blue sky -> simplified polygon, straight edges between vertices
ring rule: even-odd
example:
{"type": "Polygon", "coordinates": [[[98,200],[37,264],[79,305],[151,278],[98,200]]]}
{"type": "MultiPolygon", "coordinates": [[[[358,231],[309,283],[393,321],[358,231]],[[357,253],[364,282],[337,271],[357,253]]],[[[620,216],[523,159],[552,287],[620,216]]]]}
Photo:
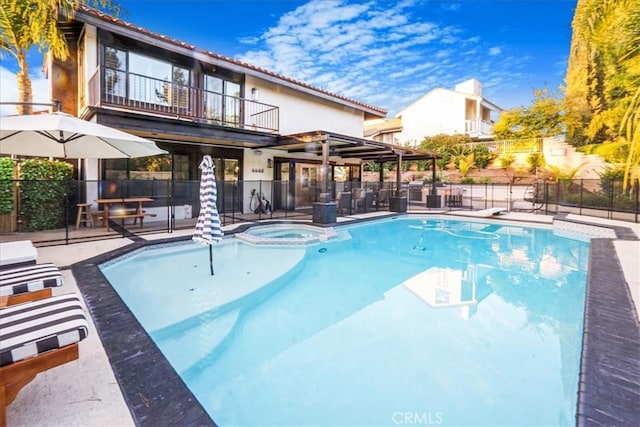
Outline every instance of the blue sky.
{"type": "MultiPolygon", "coordinates": [[[[474,77],[482,83],[484,97],[506,109],[530,105],[534,89],[548,88],[554,90],[563,84],[571,37],[571,26],[576,0],[416,0],[382,1],[315,0],[307,1],[285,0],[205,0],[195,1],[141,0],[120,0],[128,14],[121,18],[136,25],[217,53],[238,59],[339,94],[389,110],[388,117],[392,117],[400,110],[434,88],[452,89],[458,83],[474,77]]],[[[11,56],[4,56],[0,62],[0,100],[16,100],[15,74],[18,66],[11,56]]],[[[34,49],[30,56],[31,75],[34,81],[34,101],[47,101],[47,84],[41,72],[41,55],[34,49]]]]}

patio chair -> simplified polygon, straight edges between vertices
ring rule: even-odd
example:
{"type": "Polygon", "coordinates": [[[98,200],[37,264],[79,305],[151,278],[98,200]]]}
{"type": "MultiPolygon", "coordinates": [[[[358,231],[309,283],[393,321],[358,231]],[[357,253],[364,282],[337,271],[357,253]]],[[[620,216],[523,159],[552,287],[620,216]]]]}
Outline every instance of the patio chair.
{"type": "Polygon", "coordinates": [[[63,283],[62,273],[57,266],[51,263],[43,263],[0,270],[0,307],[49,297],[53,294],[51,288],[61,286],[63,283]]]}
{"type": "Polygon", "coordinates": [[[352,197],[351,192],[345,192],[339,192],[336,198],[337,206],[337,210],[338,214],[345,214],[343,213],[351,214],[351,207],[352,197]]]}
{"type": "Polygon", "coordinates": [[[376,204],[379,207],[385,207],[389,205],[389,190],[386,188],[381,188],[378,193],[377,197],[376,204]]]}
{"type": "Polygon", "coordinates": [[[20,390],[35,378],[37,374],[79,358],[78,343],[88,336],[88,324],[78,296],[74,294],[67,294],[15,305],[0,309],[0,425],[6,425],[6,407],[13,402],[20,390]]]}
{"type": "Polygon", "coordinates": [[[357,187],[352,190],[353,203],[354,211],[359,212],[365,210],[365,193],[364,189],[357,187]]]}

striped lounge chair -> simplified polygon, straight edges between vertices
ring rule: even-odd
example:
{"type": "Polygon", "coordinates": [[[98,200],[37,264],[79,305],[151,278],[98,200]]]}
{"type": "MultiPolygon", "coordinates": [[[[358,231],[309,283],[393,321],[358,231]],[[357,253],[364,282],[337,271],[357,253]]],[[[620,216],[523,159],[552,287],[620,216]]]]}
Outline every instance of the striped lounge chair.
{"type": "Polygon", "coordinates": [[[63,283],[62,273],[56,265],[49,263],[43,263],[13,268],[11,269],[0,270],[0,307],[33,300],[50,297],[52,295],[51,288],[61,286],[63,283]]]}
{"type": "Polygon", "coordinates": [[[35,378],[37,374],[77,359],[79,354],[78,349],[78,342],[87,337],[88,325],[78,296],[73,293],[15,305],[0,309],[0,425],[6,425],[6,408],[15,398],[20,390],[35,378]]]}

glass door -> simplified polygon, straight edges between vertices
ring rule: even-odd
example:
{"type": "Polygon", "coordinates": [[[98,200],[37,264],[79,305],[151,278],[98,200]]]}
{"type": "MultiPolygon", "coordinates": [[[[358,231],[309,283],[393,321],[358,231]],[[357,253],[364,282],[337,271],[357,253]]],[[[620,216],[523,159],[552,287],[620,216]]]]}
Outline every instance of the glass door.
{"type": "Polygon", "coordinates": [[[276,159],[274,167],[274,195],[273,208],[279,210],[293,210],[294,208],[293,201],[295,196],[293,183],[291,182],[295,180],[295,163],[288,160],[284,161],[276,159]]]}
{"type": "Polygon", "coordinates": [[[320,164],[296,163],[295,196],[295,207],[298,208],[311,207],[313,203],[318,200],[319,193],[318,180],[320,164]]]}

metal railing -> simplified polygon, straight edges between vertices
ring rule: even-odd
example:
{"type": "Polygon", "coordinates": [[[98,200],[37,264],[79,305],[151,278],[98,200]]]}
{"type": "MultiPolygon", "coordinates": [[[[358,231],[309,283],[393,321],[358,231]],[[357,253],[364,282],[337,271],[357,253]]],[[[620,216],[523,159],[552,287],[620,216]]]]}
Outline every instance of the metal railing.
{"type": "Polygon", "coordinates": [[[113,107],[122,108],[224,126],[277,133],[279,132],[279,107],[248,99],[206,90],[167,80],[157,79],[133,73],[100,66],[89,79],[87,102],[88,106],[113,107]]]}
{"type": "MultiPolygon", "coordinates": [[[[67,243],[137,234],[167,232],[193,228],[200,210],[199,181],[157,180],[45,181],[3,180],[0,184],[0,234],[14,238],[27,238],[41,245],[67,243]],[[111,220],[108,228],[104,222],[104,207],[96,203],[96,199],[116,199],[110,209],[126,211],[133,208],[125,199],[139,197],[152,199],[144,203],[144,225],[134,217],[111,220]],[[80,206],[88,202],[93,224],[83,221],[78,224],[80,206]]],[[[369,212],[397,210],[398,195],[406,199],[407,212],[474,210],[501,207],[507,210],[549,214],[565,212],[633,222],[640,222],[639,182],[624,190],[620,180],[564,180],[557,182],[540,182],[530,185],[494,184],[438,184],[434,195],[431,183],[416,182],[404,183],[398,189],[394,181],[376,182],[331,182],[328,198],[336,203],[338,216],[350,216],[369,212]]],[[[294,186],[288,181],[261,181],[218,181],[218,210],[222,225],[276,219],[291,219],[312,221],[314,202],[324,202],[321,188],[310,185],[304,188],[294,186]],[[262,198],[268,202],[268,208],[257,209],[262,198]]]]}
{"type": "MultiPolygon", "coordinates": [[[[458,209],[474,210],[501,207],[507,210],[548,214],[571,213],[640,223],[640,200],[639,191],[640,185],[637,179],[627,190],[622,187],[622,180],[612,179],[578,179],[576,180],[562,180],[555,182],[539,182],[525,185],[484,183],[476,184],[439,184],[437,188],[438,207],[449,210],[458,209]]],[[[427,197],[431,195],[432,188],[430,183],[414,185],[406,184],[408,194],[409,210],[425,209],[427,205],[427,197]]]]}
{"type": "Polygon", "coordinates": [[[490,121],[479,119],[474,119],[470,120],[465,120],[465,133],[475,135],[487,135],[485,136],[493,135],[493,123],[490,121]]]}

